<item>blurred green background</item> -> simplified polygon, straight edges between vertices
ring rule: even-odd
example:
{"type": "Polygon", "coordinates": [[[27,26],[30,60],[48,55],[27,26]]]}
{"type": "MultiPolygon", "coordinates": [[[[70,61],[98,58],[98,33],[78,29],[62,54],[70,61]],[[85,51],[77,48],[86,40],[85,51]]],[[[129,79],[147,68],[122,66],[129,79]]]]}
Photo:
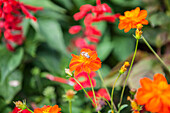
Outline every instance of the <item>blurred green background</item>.
{"type": "MultiPolygon", "coordinates": [[[[0,113],[9,113],[14,107],[13,101],[22,100],[26,99],[27,103],[30,107],[34,105],[41,107],[44,105],[51,105],[58,104],[62,109],[62,113],[68,113],[68,102],[65,102],[62,96],[69,89],[73,89],[73,87],[64,84],[53,82],[43,77],[46,72],[56,76],[68,79],[66,76],[64,69],[68,68],[71,57],[71,53],[67,51],[67,47],[70,43],[70,40],[76,36],[68,33],[69,28],[74,25],[83,25],[83,21],[74,21],[73,16],[75,13],[79,11],[80,6],[87,4],[96,5],[95,0],[20,0],[20,1],[33,6],[39,6],[44,7],[44,11],[38,11],[35,15],[37,18],[37,23],[25,18],[22,24],[24,31],[26,39],[23,45],[17,48],[15,52],[8,52],[3,44],[0,45],[0,113]]],[[[112,8],[113,14],[120,12],[123,16],[123,12],[129,10],[139,7],[148,11],[148,15],[147,20],[151,23],[147,26],[144,26],[143,32],[145,37],[154,48],[157,53],[162,57],[166,64],[170,67],[170,0],[102,0],[102,3],[107,3],[112,8]]],[[[100,22],[96,26],[101,30],[103,35],[100,41],[97,45],[97,50],[99,57],[102,61],[102,68],[100,69],[107,85],[110,91],[119,70],[125,60],[130,61],[134,50],[135,40],[132,35],[134,33],[134,29],[127,33],[118,29],[118,21],[117,19],[115,23],[100,22]]],[[[155,73],[161,73],[170,77],[145,44],[140,40],[137,56],[129,79],[127,89],[126,87],[123,103],[129,103],[126,99],[130,89],[139,87],[139,79],[145,76],[152,78],[155,73]]],[[[73,113],[93,113],[95,111],[89,100],[85,97],[83,91],[78,91],[76,100],[73,103],[73,113]]],[[[119,80],[116,89],[115,87],[114,101],[118,104],[122,88],[122,84],[126,76],[124,74],[119,80]]],[[[102,87],[99,77],[96,77],[97,83],[96,90],[102,87]]],[[[107,113],[109,107],[107,106],[102,109],[101,113],[107,113]]],[[[130,106],[121,113],[126,113],[130,112],[130,106]]],[[[75,49],[74,53],[79,54],[75,49]]]]}

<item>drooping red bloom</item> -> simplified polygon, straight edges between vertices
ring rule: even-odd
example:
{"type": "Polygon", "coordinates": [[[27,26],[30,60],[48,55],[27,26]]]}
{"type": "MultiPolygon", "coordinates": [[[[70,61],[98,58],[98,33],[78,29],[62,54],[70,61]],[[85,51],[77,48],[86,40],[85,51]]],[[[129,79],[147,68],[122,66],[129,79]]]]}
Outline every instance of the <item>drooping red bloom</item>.
{"type": "MultiPolygon", "coordinates": [[[[80,12],[78,12],[73,16],[76,21],[77,21],[84,18],[84,20],[85,28],[80,30],[84,31],[83,32],[82,36],[80,37],[86,39],[87,39],[87,40],[83,40],[82,39],[82,43],[88,45],[90,45],[88,46],[88,49],[89,48],[93,47],[93,49],[95,45],[93,44],[94,45],[90,44],[92,45],[87,44],[89,43],[87,42],[88,39],[90,43],[97,43],[98,43],[100,39],[100,38],[102,35],[101,31],[99,30],[94,26],[92,24],[96,22],[106,21],[109,22],[113,22],[111,23],[115,22],[116,18],[118,18],[120,14],[111,15],[107,15],[104,13],[112,13],[111,8],[105,3],[101,4],[101,2],[100,0],[96,0],[96,6],[93,6],[89,4],[82,5],[80,8],[80,12]]],[[[70,29],[69,29],[70,35],[71,34],[75,34],[78,33],[80,29],[76,30],[70,29]],[[72,32],[70,32],[70,31],[74,31],[72,32]]],[[[82,46],[75,46],[78,48],[82,49],[82,46]]],[[[87,47],[85,47],[83,48],[87,48],[87,47]]],[[[80,42],[79,44],[81,44],[80,42]]]]}
{"type": "Polygon", "coordinates": [[[69,30],[69,33],[72,34],[76,34],[81,30],[81,26],[79,25],[74,25],[76,26],[72,26],[69,30]]]}
{"type": "MultiPolygon", "coordinates": [[[[75,75],[76,80],[78,80],[83,87],[84,88],[91,87],[91,84],[87,73],[86,72],[83,72],[79,73],[76,77],[75,75]]],[[[75,83],[74,88],[77,92],[78,91],[82,89],[80,85],[72,78],[69,79],[69,80],[75,83]]],[[[94,78],[92,78],[96,76],[95,72],[92,72],[89,74],[94,88],[96,86],[96,82],[94,78]]]]}
{"type": "Polygon", "coordinates": [[[73,59],[72,57],[69,67],[71,72],[72,71],[76,71],[74,73],[75,76],[79,74],[81,72],[85,72],[89,74],[93,71],[97,71],[100,67],[101,69],[101,62],[97,55],[97,52],[95,51],[91,51],[93,50],[83,48],[81,51],[79,56],[72,54],[73,59]]]}
{"type": "Polygon", "coordinates": [[[0,21],[0,37],[3,32],[4,34],[4,41],[6,44],[7,49],[10,51],[14,51],[14,45],[21,45],[23,42],[25,38],[24,39],[23,33],[22,26],[20,26],[20,24],[22,21],[24,16],[22,14],[23,12],[26,16],[26,18],[29,18],[35,21],[36,21],[36,18],[28,11],[32,11],[35,12],[39,10],[40,10],[44,9],[40,7],[40,8],[27,5],[24,4],[19,1],[13,0],[1,0],[0,3],[0,21]]]}
{"type": "MultiPolygon", "coordinates": [[[[95,50],[96,46],[91,44],[88,44],[84,38],[77,38],[74,43],[76,47],[81,48],[79,49],[87,48],[85,49],[95,50]]],[[[89,37],[90,39],[88,40],[97,41],[99,40],[93,38],[92,40],[91,37],[89,37]]]]}
{"type": "Polygon", "coordinates": [[[20,108],[15,107],[12,112],[13,113],[32,113],[26,109],[24,110],[18,109],[20,108]]]}
{"type": "Polygon", "coordinates": [[[141,88],[138,89],[136,95],[136,100],[139,105],[145,105],[145,109],[148,111],[158,113],[170,113],[170,86],[167,81],[165,77],[161,74],[157,73],[159,74],[155,74],[153,80],[146,78],[146,77],[140,80],[141,88]]]}
{"type": "Polygon", "coordinates": [[[91,104],[94,106],[97,106],[96,111],[98,111],[102,109],[102,105],[103,107],[106,103],[105,104],[105,99],[109,101],[110,101],[110,97],[106,90],[107,89],[102,88],[100,89],[96,92],[95,93],[96,97],[96,101],[95,102],[94,96],[92,91],[89,91],[87,92],[89,96],[94,100],[92,101],[96,104],[95,105],[91,104]]]}

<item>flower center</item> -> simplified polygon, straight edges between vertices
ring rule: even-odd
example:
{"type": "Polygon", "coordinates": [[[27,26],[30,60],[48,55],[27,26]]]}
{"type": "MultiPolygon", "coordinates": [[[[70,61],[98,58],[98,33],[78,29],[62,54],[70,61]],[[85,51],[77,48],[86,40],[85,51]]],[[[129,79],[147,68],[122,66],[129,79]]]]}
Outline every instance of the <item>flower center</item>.
{"type": "Polygon", "coordinates": [[[51,107],[49,107],[47,108],[42,112],[45,113],[49,113],[51,107]]]}
{"type": "Polygon", "coordinates": [[[77,79],[81,82],[87,81],[86,80],[86,78],[85,77],[81,77],[77,79]]]}
{"type": "Polygon", "coordinates": [[[86,52],[81,52],[81,55],[87,58],[90,58],[89,54],[86,52]]]}

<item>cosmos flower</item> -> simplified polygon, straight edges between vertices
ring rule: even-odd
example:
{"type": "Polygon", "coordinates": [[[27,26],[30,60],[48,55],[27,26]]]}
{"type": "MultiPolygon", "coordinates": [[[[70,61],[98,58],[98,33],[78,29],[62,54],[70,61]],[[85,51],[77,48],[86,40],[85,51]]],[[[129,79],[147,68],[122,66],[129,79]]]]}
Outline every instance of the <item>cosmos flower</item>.
{"type": "Polygon", "coordinates": [[[147,111],[159,113],[170,113],[170,86],[167,82],[166,78],[161,74],[155,74],[153,80],[146,78],[146,77],[140,80],[141,88],[139,88],[136,94],[136,100],[139,105],[145,105],[145,108],[147,111]]]}
{"type": "Polygon", "coordinates": [[[124,12],[124,16],[119,16],[120,22],[118,27],[120,30],[124,29],[124,32],[128,32],[131,28],[137,28],[138,23],[139,24],[146,25],[148,24],[148,22],[145,18],[147,17],[147,11],[145,10],[140,10],[140,9],[138,6],[136,9],[129,11],[124,12]]]}
{"type": "Polygon", "coordinates": [[[89,74],[93,71],[97,71],[100,67],[101,69],[101,62],[97,55],[97,52],[95,51],[91,51],[93,50],[83,48],[81,51],[79,56],[72,54],[73,59],[72,57],[69,67],[71,72],[72,71],[76,71],[74,73],[75,76],[79,74],[81,72],[85,72],[89,74]]]}
{"type": "Polygon", "coordinates": [[[62,109],[57,106],[59,105],[49,106],[50,105],[47,106],[45,105],[44,107],[40,108],[36,108],[34,111],[34,113],[62,113],[60,112],[61,110],[62,109]]]}

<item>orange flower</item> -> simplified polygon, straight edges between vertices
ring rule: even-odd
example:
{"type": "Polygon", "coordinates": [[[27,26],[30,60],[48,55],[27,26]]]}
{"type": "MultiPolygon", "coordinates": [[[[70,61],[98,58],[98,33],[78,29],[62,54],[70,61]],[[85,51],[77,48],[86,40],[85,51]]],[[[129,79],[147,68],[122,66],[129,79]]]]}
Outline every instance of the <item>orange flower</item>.
{"type": "Polygon", "coordinates": [[[141,88],[139,88],[136,94],[136,99],[138,104],[141,105],[145,105],[145,108],[147,111],[159,113],[170,113],[170,85],[168,85],[166,78],[161,74],[155,74],[154,77],[153,81],[146,77],[140,80],[141,88]]]}
{"type": "Polygon", "coordinates": [[[85,71],[83,72],[91,73],[91,71],[97,71],[100,67],[101,69],[101,62],[99,58],[97,57],[97,53],[96,51],[92,51],[89,49],[85,49],[84,47],[81,51],[81,54],[79,56],[72,54],[72,58],[73,57],[71,61],[69,66],[70,70],[70,71],[74,71],[75,69],[75,71],[74,75],[78,75],[79,73],[85,71]]]}
{"type": "Polygon", "coordinates": [[[128,32],[131,28],[137,28],[138,23],[139,24],[146,25],[148,24],[148,22],[145,18],[147,17],[147,11],[145,10],[141,10],[141,12],[139,7],[136,8],[136,9],[129,11],[124,12],[124,15],[126,16],[119,16],[120,22],[118,27],[120,30],[124,29],[124,32],[128,32]]]}
{"type": "Polygon", "coordinates": [[[59,105],[54,105],[53,107],[51,106],[47,106],[45,105],[44,107],[35,109],[34,112],[35,113],[62,113],[60,112],[61,110],[62,109],[57,106],[59,105]]]}

